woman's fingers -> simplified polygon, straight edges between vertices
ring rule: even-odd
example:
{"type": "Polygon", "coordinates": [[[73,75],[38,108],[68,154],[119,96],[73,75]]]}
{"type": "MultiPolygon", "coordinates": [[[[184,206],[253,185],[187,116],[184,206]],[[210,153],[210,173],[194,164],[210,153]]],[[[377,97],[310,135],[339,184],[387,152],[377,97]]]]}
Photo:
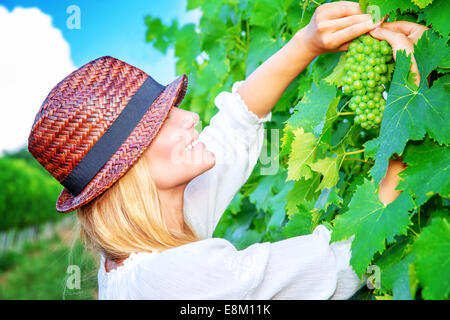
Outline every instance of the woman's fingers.
{"type": "Polygon", "coordinates": [[[329,20],[354,15],[362,14],[359,4],[357,2],[345,1],[338,1],[340,2],[327,3],[320,6],[316,9],[317,13],[322,16],[321,17],[329,20]]]}
{"type": "MultiPolygon", "coordinates": [[[[394,52],[398,50],[404,50],[408,53],[413,53],[413,46],[410,40],[402,33],[396,32],[382,27],[378,27],[370,32],[370,35],[379,40],[386,40],[392,47],[394,52]]],[[[395,53],[394,56],[395,59],[395,53]]]]}
{"type": "Polygon", "coordinates": [[[402,33],[415,43],[416,43],[418,39],[422,36],[423,32],[429,29],[425,26],[418,24],[410,22],[404,21],[398,21],[394,22],[382,23],[381,27],[395,32],[399,32],[402,33]]]}
{"type": "Polygon", "coordinates": [[[393,31],[380,27],[378,27],[370,32],[370,35],[379,40],[386,40],[391,46],[393,50],[393,56],[396,60],[396,54],[397,50],[405,50],[406,53],[411,55],[412,64],[410,70],[416,75],[415,80],[415,84],[419,86],[420,80],[420,76],[415,58],[414,57],[413,52],[414,48],[412,43],[408,37],[402,33],[393,31]]]}
{"type": "Polygon", "coordinates": [[[380,25],[380,22],[374,24],[371,19],[360,23],[352,25],[344,29],[339,30],[331,34],[333,41],[337,44],[342,44],[352,40],[374,29],[380,25]]]}
{"type": "Polygon", "coordinates": [[[338,48],[337,51],[347,51],[349,46],[350,45],[352,41],[349,41],[345,43],[338,48]]]}
{"type": "Polygon", "coordinates": [[[358,14],[360,15],[355,15],[327,21],[325,22],[328,28],[333,32],[338,31],[336,30],[344,29],[350,26],[361,23],[366,22],[368,23],[373,20],[370,14],[358,14]]]}

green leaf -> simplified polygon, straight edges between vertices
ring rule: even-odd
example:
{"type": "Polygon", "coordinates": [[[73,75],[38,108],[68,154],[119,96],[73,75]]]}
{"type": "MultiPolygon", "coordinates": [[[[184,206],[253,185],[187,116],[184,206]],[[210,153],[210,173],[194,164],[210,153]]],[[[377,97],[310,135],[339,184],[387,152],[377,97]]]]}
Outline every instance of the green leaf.
{"type": "Polygon", "coordinates": [[[187,5],[186,9],[187,11],[195,9],[202,6],[205,2],[205,0],[187,0],[187,5]]]}
{"type": "Polygon", "coordinates": [[[340,56],[340,57],[338,62],[332,73],[330,74],[325,78],[323,80],[330,84],[340,87],[342,86],[342,80],[346,73],[344,69],[344,67],[346,59],[346,55],[345,53],[340,56]]]}
{"type": "Polygon", "coordinates": [[[319,86],[313,83],[310,90],[305,95],[301,101],[294,107],[294,114],[285,122],[290,126],[294,128],[303,128],[305,132],[309,132],[314,133],[316,137],[321,133],[326,114],[332,101],[336,98],[336,88],[333,86],[323,82],[319,86]]]}
{"type": "Polygon", "coordinates": [[[250,195],[249,198],[252,203],[254,204],[258,210],[270,211],[270,204],[269,200],[281,190],[285,184],[286,174],[285,170],[280,170],[278,174],[274,175],[267,175],[262,177],[258,182],[257,186],[250,195]]]}
{"type": "Polygon", "coordinates": [[[370,158],[374,158],[380,146],[378,137],[368,141],[363,144],[365,150],[364,153],[364,157],[366,160],[370,158]]]}
{"type": "Polygon", "coordinates": [[[448,5],[448,0],[435,0],[433,3],[424,9],[423,14],[419,15],[419,18],[425,20],[428,25],[432,25],[432,28],[437,31],[446,38],[448,38],[450,31],[450,24],[448,23],[450,20],[450,11],[448,5]]]}
{"type": "Polygon", "coordinates": [[[267,228],[269,230],[273,228],[279,228],[283,223],[286,216],[286,212],[285,209],[287,202],[286,198],[288,193],[293,187],[294,182],[290,181],[290,182],[284,184],[282,188],[276,195],[272,197],[268,200],[269,206],[273,213],[268,223],[267,228]]]}
{"type": "Polygon", "coordinates": [[[407,147],[403,160],[407,163],[407,168],[400,175],[404,180],[399,183],[397,189],[402,190],[410,190],[416,197],[416,202],[420,207],[432,194],[439,193],[441,196],[450,197],[450,148],[439,145],[428,139],[418,145],[411,145],[407,147]]]}
{"type": "Polygon", "coordinates": [[[246,63],[247,66],[245,74],[246,78],[263,62],[271,56],[280,48],[282,44],[277,42],[267,31],[267,30],[261,27],[255,26],[251,28],[252,30],[246,63]]]}
{"type": "Polygon", "coordinates": [[[374,5],[379,7],[380,11],[380,16],[381,18],[388,14],[390,14],[396,10],[398,9],[402,12],[411,11],[418,11],[419,9],[416,5],[411,2],[411,0],[394,0],[396,1],[390,0],[369,0],[370,5],[374,5]]]}
{"type": "Polygon", "coordinates": [[[326,188],[331,188],[335,186],[339,178],[339,170],[343,160],[343,155],[338,157],[328,157],[317,161],[309,165],[312,170],[320,173],[323,175],[323,179],[317,189],[317,191],[326,188]]]}
{"type": "Polygon", "coordinates": [[[241,210],[241,206],[242,198],[243,198],[242,193],[238,192],[239,193],[236,193],[229,205],[228,208],[232,213],[237,213],[241,210]]]}
{"type": "Polygon", "coordinates": [[[312,218],[311,213],[303,210],[298,211],[300,212],[294,214],[290,216],[288,223],[283,227],[282,232],[283,236],[287,238],[298,236],[307,235],[311,233],[312,222],[312,218]]]}
{"type": "Polygon", "coordinates": [[[312,176],[312,171],[308,165],[313,163],[315,154],[317,147],[317,141],[312,133],[304,133],[304,128],[296,128],[294,132],[295,137],[291,145],[292,150],[289,156],[288,165],[288,175],[286,181],[293,180],[298,180],[302,177],[309,180],[312,176]]]}
{"type": "Polygon", "coordinates": [[[176,36],[175,51],[175,56],[186,62],[189,61],[188,65],[192,64],[200,53],[200,39],[199,34],[195,31],[196,25],[192,23],[184,25],[178,32],[176,36]]]}
{"type": "Polygon", "coordinates": [[[368,4],[368,0],[359,0],[359,3],[361,10],[362,13],[366,13],[367,8],[368,4]]]}
{"type": "Polygon", "coordinates": [[[282,143],[281,147],[281,150],[279,154],[279,158],[280,158],[291,153],[291,146],[293,139],[294,141],[295,136],[293,132],[293,128],[289,125],[285,125],[283,129],[283,135],[281,139],[282,143]]]}
{"type": "Polygon", "coordinates": [[[401,193],[395,201],[386,206],[379,200],[377,190],[374,182],[365,179],[364,184],[358,187],[351,200],[348,207],[348,211],[338,216],[334,221],[335,228],[332,237],[332,241],[337,241],[350,238],[353,235],[355,235],[351,248],[352,252],[351,264],[357,274],[361,276],[366,270],[376,252],[382,252],[385,248],[386,241],[393,242],[394,236],[406,233],[408,225],[410,224],[409,212],[414,206],[411,196],[406,192],[401,193]]]}
{"type": "Polygon", "coordinates": [[[408,140],[421,140],[427,132],[434,139],[440,143],[450,143],[450,128],[448,124],[447,117],[450,111],[450,88],[447,75],[436,81],[432,87],[428,88],[426,77],[439,63],[449,51],[439,47],[442,43],[440,38],[434,33],[430,33],[428,29],[419,40],[415,51],[415,55],[421,76],[419,88],[407,81],[411,63],[402,50],[397,53],[397,59],[396,68],[388,96],[382,122],[379,138],[380,147],[375,157],[375,164],[370,173],[378,183],[386,172],[389,157],[394,153],[401,154],[408,140]]]}
{"type": "Polygon", "coordinates": [[[270,28],[270,32],[271,31],[279,30],[280,26],[283,21],[283,18],[285,10],[282,6],[281,1],[263,0],[259,0],[254,2],[254,4],[250,18],[250,25],[258,26],[266,28],[270,28]]]}
{"type": "Polygon", "coordinates": [[[302,178],[294,182],[293,188],[289,192],[286,197],[287,203],[287,214],[290,215],[296,213],[298,210],[298,205],[307,203],[308,202],[314,202],[318,195],[320,195],[316,191],[318,185],[320,181],[320,174],[314,174],[313,178],[307,180],[302,178]]]}
{"type": "Polygon", "coordinates": [[[338,52],[330,52],[332,53],[327,53],[320,55],[314,59],[308,67],[310,71],[310,75],[315,83],[319,83],[327,79],[324,79],[332,74],[341,60],[345,54],[338,52]]]}
{"type": "Polygon", "coordinates": [[[433,2],[433,0],[412,0],[412,2],[418,6],[418,7],[422,9],[424,8],[433,2]]]}
{"type": "Polygon", "coordinates": [[[447,219],[434,218],[429,226],[423,228],[419,237],[414,246],[417,251],[416,271],[420,282],[423,288],[422,294],[425,299],[448,299],[450,291],[450,261],[449,257],[450,247],[450,226],[447,219]]]}
{"type": "Polygon", "coordinates": [[[381,277],[381,283],[385,286],[391,288],[393,292],[394,300],[409,300],[413,299],[413,294],[411,289],[410,274],[410,267],[412,263],[416,260],[416,256],[413,252],[408,255],[403,259],[397,262],[382,270],[381,277]]]}
{"type": "Polygon", "coordinates": [[[337,206],[341,206],[343,202],[343,200],[339,194],[337,189],[338,188],[334,187],[330,189],[327,188],[323,189],[321,193],[314,206],[316,209],[326,211],[329,205],[333,204],[337,206]]]}

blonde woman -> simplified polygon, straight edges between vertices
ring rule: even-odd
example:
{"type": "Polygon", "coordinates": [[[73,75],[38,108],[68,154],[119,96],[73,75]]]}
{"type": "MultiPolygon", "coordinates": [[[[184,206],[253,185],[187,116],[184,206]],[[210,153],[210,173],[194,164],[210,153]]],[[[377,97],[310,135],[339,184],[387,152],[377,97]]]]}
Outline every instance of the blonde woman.
{"type": "MultiPolygon", "coordinates": [[[[316,57],[325,52],[345,50],[351,40],[376,28],[369,15],[361,14],[359,6],[352,2],[336,2],[320,6],[307,27],[298,31],[290,41],[256,70],[248,79],[234,83],[231,92],[222,92],[214,99],[219,111],[199,135],[194,128],[200,119],[197,114],[178,108],[187,90],[187,78],[183,75],[164,87],[139,69],[117,59],[104,57],[91,61],[62,80],[48,95],[37,115],[29,137],[29,151],[65,187],[57,201],[57,210],[61,212],[77,211],[82,237],[88,247],[98,250],[101,257],[98,275],[99,299],[347,299],[363,285],[349,265],[351,240],[330,244],[330,232],[323,226],[317,227],[311,235],[297,237],[273,243],[257,243],[239,252],[228,240],[212,237],[213,230],[233,197],[251,174],[262,148],[264,123],[270,120],[272,109],[292,80],[316,57]]],[[[404,168],[398,160],[390,163],[387,175],[380,187],[380,197],[386,204],[396,198],[397,173],[404,168]]],[[[401,25],[387,25],[377,30],[378,37],[387,39],[396,48],[412,48],[412,40],[406,37],[401,25]]]]}

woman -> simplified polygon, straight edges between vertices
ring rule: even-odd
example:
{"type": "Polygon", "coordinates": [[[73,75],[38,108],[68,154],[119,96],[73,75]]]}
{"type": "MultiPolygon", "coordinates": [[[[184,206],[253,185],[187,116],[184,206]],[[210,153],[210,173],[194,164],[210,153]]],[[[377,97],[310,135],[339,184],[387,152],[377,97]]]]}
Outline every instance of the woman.
{"type": "MultiPolygon", "coordinates": [[[[165,88],[140,70],[114,58],[102,57],[87,64],[64,79],[50,93],[36,117],[29,139],[29,151],[65,187],[57,202],[57,210],[64,213],[77,209],[82,237],[88,246],[101,252],[99,274],[99,299],[347,299],[363,285],[349,265],[351,240],[329,244],[331,232],[321,225],[310,235],[297,237],[273,243],[258,243],[238,252],[229,241],[211,237],[217,222],[235,194],[245,182],[253,170],[262,147],[264,123],[271,119],[271,110],[290,83],[316,56],[328,52],[345,50],[352,39],[369,32],[376,38],[388,40],[395,51],[399,49],[413,50],[413,44],[426,28],[407,22],[373,24],[371,16],[362,14],[358,4],[345,1],[325,4],[317,9],[308,26],[298,31],[287,44],[263,64],[247,79],[234,84],[231,93],[223,92],[214,99],[219,111],[199,135],[194,129],[199,119],[197,114],[179,108],[187,87],[187,78],[182,75],[165,88]]],[[[380,185],[380,200],[387,204],[395,199],[399,192],[394,190],[398,180],[397,173],[404,169],[401,161],[391,161],[386,176],[380,185]]]]}

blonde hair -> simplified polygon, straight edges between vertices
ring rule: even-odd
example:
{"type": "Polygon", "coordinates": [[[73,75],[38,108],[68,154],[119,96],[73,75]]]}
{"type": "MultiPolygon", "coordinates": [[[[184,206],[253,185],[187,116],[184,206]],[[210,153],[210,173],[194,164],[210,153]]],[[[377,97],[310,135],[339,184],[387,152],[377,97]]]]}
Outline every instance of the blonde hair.
{"type": "Polygon", "coordinates": [[[79,222],[79,235],[86,248],[92,252],[100,250],[110,259],[116,261],[124,259],[134,252],[145,252],[162,251],[199,240],[199,238],[185,222],[184,233],[177,232],[167,229],[161,210],[159,197],[147,163],[142,156],[129,170],[126,174],[113,184],[113,186],[91,202],[77,210],[77,214],[79,222]]]}

